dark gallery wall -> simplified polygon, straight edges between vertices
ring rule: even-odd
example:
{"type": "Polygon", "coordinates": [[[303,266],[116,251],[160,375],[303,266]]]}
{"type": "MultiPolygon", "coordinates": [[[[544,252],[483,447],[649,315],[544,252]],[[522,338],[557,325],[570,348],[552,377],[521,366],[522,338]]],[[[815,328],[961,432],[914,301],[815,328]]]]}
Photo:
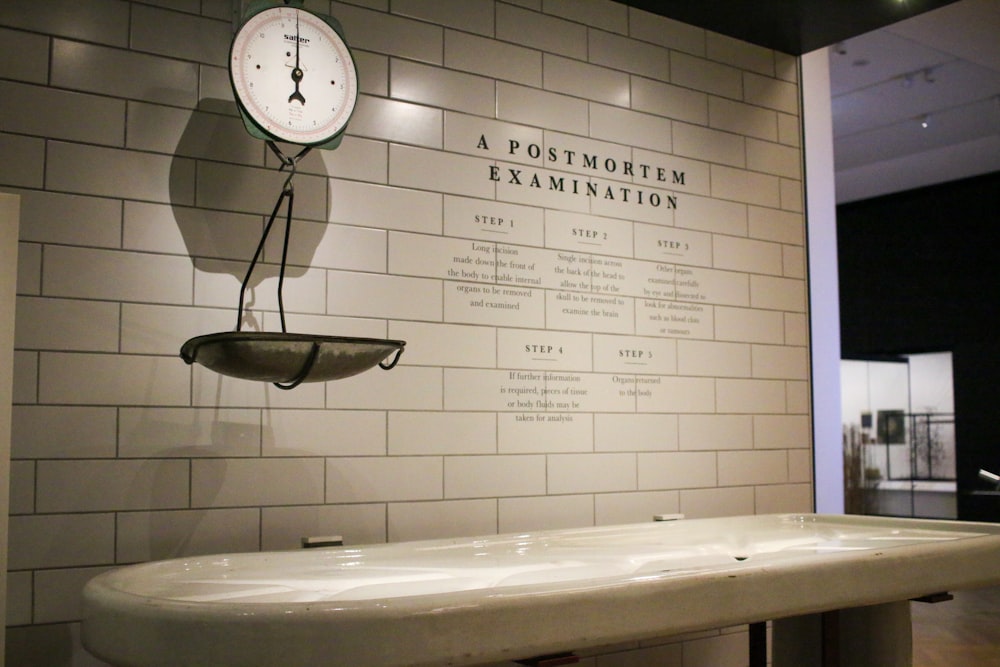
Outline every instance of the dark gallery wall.
{"type": "Polygon", "coordinates": [[[1000,194],[1000,173],[987,175],[838,206],[837,212],[842,358],[857,358],[932,351],[953,352],[959,519],[1000,522],[1000,495],[985,493],[989,487],[976,476],[980,468],[1000,472],[1000,340],[1000,194]]]}

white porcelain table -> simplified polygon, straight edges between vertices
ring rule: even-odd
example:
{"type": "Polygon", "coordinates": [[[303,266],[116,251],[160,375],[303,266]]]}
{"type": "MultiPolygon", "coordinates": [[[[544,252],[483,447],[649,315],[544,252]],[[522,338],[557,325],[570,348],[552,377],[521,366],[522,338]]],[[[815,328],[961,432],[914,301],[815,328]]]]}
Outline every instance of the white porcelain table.
{"type": "Polygon", "coordinates": [[[377,545],[194,557],[122,567],[93,578],[84,589],[83,642],[90,652],[117,667],[199,666],[254,667],[340,666],[367,667],[474,665],[590,648],[617,643],[789,617],[805,618],[834,610],[871,607],[940,592],[1000,584],[1000,525],[851,516],[769,515],[640,524],[377,545]]]}

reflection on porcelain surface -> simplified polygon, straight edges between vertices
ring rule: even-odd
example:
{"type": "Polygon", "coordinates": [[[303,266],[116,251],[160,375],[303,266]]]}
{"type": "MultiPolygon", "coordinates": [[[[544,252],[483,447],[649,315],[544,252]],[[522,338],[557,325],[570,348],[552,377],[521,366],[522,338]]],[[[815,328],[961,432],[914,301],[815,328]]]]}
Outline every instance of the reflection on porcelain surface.
{"type": "Polygon", "coordinates": [[[757,524],[752,533],[719,534],[714,524],[699,530],[698,522],[664,522],[445,541],[416,542],[349,548],[262,553],[188,559],[148,565],[129,574],[122,571],[111,586],[133,594],[189,602],[235,601],[252,603],[372,600],[523,586],[539,589],[601,585],[611,579],[681,576],[702,571],[746,567],[764,560],[775,561],[841,552],[889,548],[968,538],[979,533],[960,531],[942,532],[916,528],[889,529],[882,527],[826,524],[800,517],[779,516],[757,524]]]}
{"type": "Polygon", "coordinates": [[[413,665],[471,665],[827,610],[901,600],[946,590],[1000,583],[1000,525],[851,516],[773,515],[635,524],[446,540],[198,557],[129,566],[94,577],[84,590],[83,640],[87,648],[113,665],[310,665],[394,666],[413,665]],[[169,638],[180,633],[186,638],[181,649],[169,638]]]}

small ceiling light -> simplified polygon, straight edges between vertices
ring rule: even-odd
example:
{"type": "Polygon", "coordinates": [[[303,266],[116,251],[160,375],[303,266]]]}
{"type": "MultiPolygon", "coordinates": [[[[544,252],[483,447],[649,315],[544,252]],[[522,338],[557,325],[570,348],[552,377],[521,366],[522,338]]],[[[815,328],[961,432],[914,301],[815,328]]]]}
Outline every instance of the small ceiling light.
{"type": "Polygon", "coordinates": [[[913,85],[914,78],[912,73],[907,73],[902,78],[902,87],[905,89],[910,89],[913,85]]]}
{"type": "Polygon", "coordinates": [[[923,78],[926,83],[933,83],[936,81],[936,77],[934,75],[933,68],[927,68],[923,70],[923,78]]]}
{"type": "Polygon", "coordinates": [[[930,114],[926,114],[921,117],[920,122],[921,127],[925,129],[929,128],[930,122],[930,114]]]}

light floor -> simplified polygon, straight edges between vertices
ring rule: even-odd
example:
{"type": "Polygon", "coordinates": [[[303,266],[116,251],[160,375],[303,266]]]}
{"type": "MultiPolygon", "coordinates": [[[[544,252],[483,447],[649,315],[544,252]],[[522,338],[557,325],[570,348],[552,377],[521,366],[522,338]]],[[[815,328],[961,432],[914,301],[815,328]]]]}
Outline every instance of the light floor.
{"type": "Polygon", "coordinates": [[[911,603],[914,652],[913,667],[1000,667],[1000,586],[972,591],[956,591],[954,600],[937,604],[911,603]]]}

